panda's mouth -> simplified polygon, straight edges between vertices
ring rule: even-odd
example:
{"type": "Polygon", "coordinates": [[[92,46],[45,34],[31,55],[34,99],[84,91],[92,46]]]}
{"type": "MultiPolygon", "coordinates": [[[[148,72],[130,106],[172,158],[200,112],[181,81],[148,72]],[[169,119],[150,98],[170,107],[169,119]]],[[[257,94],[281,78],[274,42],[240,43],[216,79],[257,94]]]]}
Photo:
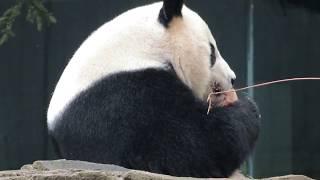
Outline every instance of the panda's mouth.
{"type": "Polygon", "coordinates": [[[214,82],[210,84],[210,91],[211,91],[208,96],[207,99],[207,103],[209,104],[207,113],[208,115],[213,107],[218,107],[221,102],[222,102],[224,98],[220,92],[224,91],[223,90],[222,86],[218,82],[214,82]]]}
{"type": "Polygon", "coordinates": [[[213,82],[211,85],[211,92],[214,93],[222,92],[222,88],[220,84],[216,82],[213,82]]]}

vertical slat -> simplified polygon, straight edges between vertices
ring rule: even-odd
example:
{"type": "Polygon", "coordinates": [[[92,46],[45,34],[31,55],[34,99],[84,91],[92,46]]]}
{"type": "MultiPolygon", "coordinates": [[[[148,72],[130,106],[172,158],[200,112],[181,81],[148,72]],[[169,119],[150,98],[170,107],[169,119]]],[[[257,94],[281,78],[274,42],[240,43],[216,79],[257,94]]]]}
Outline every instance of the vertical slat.
{"type": "MultiPolygon", "coordinates": [[[[254,25],[255,27],[254,20],[254,6],[255,8],[254,0],[249,0],[248,3],[249,8],[248,9],[248,20],[247,42],[247,85],[250,86],[254,85],[254,34],[254,25]]],[[[248,174],[252,177],[253,177],[254,169],[254,154],[250,156],[247,163],[248,163],[248,174]]],[[[249,89],[248,91],[248,95],[253,98],[254,98],[254,89],[249,89]]]]}

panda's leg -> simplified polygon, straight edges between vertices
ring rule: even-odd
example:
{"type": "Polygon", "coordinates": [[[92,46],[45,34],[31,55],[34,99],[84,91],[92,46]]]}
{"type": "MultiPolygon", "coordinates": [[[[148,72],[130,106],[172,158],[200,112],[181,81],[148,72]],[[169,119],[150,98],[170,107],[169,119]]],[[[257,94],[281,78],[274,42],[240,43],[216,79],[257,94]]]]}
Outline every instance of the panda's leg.
{"type": "Polygon", "coordinates": [[[207,117],[207,121],[212,121],[206,125],[209,125],[206,127],[207,131],[211,131],[211,137],[221,137],[221,139],[217,138],[209,140],[209,144],[212,145],[213,153],[220,156],[215,158],[219,161],[219,166],[224,175],[228,175],[229,176],[233,173],[235,169],[240,168],[240,166],[245,160],[252,151],[254,147],[256,141],[258,137],[260,124],[260,115],[254,102],[245,96],[241,96],[238,101],[232,104],[225,107],[217,107],[213,109],[207,117]]]}

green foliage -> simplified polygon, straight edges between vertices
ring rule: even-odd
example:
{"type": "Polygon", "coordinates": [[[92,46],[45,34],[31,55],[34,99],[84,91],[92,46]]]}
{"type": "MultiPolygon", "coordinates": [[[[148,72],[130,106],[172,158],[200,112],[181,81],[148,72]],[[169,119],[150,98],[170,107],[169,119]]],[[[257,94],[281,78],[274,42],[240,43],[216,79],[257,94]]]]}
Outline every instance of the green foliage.
{"type": "Polygon", "coordinates": [[[43,28],[43,24],[47,24],[48,25],[56,23],[56,19],[55,18],[46,8],[43,4],[43,0],[17,0],[15,5],[6,10],[0,18],[0,46],[9,40],[10,37],[14,37],[15,35],[13,31],[13,26],[18,16],[21,15],[23,10],[26,9],[26,20],[31,23],[36,25],[38,31],[41,31],[43,28]]]}
{"type": "Polygon", "coordinates": [[[6,42],[9,38],[14,36],[14,32],[12,30],[13,25],[17,17],[21,14],[21,10],[23,3],[23,1],[18,1],[17,4],[5,11],[2,17],[0,17],[0,34],[1,32],[0,41],[0,45],[1,45],[6,42]]]}
{"type": "Polygon", "coordinates": [[[37,30],[40,31],[43,29],[43,23],[46,22],[49,24],[57,23],[55,18],[44,6],[41,0],[29,0],[29,4],[27,14],[26,19],[33,24],[36,23],[37,27],[37,30]]]}

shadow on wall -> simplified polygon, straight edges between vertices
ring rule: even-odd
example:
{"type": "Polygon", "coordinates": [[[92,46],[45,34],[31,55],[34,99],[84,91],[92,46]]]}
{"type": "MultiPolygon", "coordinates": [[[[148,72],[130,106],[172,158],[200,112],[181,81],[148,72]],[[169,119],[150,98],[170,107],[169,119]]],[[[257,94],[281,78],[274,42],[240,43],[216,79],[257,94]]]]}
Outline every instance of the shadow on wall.
{"type": "Polygon", "coordinates": [[[281,0],[282,2],[283,7],[287,6],[288,5],[293,5],[306,8],[312,10],[320,12],[320,1],[318,0],[281,0]]]}

